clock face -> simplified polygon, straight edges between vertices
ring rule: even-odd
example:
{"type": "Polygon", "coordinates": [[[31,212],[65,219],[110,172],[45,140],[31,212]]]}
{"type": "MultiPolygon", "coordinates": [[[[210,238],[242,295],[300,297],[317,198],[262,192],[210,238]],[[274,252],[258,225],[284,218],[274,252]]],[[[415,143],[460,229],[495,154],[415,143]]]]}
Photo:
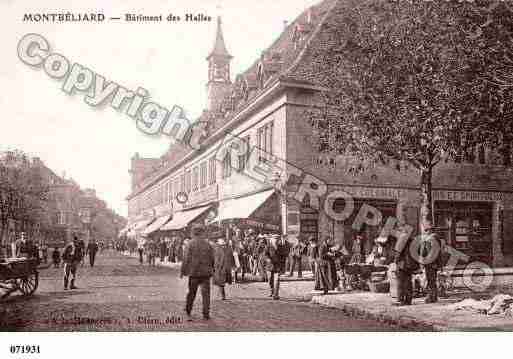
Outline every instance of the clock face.
{"type": "Polygon", "coordinates": [[[214,65],[214,79],[222,80],[226,79],[227,75],[227,66],[225,65],[214,65]]]}
{"type": "Polygon", "coordinates": [[[183,204],[187,202],[188,200],[188,195],[184,192],[180,192],[176,195],[176,199],[178,203],[183,204]]]}

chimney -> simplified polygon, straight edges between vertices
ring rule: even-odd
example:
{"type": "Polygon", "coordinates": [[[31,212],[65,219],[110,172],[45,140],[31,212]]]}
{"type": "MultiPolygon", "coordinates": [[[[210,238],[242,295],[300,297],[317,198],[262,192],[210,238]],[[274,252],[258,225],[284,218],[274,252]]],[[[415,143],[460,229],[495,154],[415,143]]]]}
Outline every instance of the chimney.
{"type": "Polygon", "coordinates": [[[283,21],[284,27],[284,29],[286,29],[288,25],[288,21],[286,20],[283,21]]]}

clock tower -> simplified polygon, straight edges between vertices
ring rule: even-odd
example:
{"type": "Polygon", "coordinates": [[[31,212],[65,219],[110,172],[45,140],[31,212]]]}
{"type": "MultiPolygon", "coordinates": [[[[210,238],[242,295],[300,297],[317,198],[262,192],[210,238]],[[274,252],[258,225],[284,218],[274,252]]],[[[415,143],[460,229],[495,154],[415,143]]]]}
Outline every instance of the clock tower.
{"type": "Polygon", "coordinates": [[[221,17],[217,17],[217,28],[214,48],[207,57],[208,65],[207,102],[207,109],[211,111],[217,111],[224,96],[229,89],[231,84],[230,75],[230,62],[233,57],[228,52],[224,40],[222,29],[222,24],[221,17]]]}

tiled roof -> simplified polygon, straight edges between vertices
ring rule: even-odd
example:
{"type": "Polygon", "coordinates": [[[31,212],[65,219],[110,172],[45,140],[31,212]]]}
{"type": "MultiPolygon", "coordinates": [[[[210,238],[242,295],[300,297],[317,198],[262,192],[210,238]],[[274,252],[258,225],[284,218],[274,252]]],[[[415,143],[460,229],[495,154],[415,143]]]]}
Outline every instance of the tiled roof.
{"type": "Polygon", "coordinates": [[[292,22],[283,31],[270,47],[263,51],[260,57],[245,71],[241,74],[237,75],[235,83],[231,86],[230,90],[223,101],[220,111],[225,120],[216,122],[216,129],[228,121],[231,116],[224,117],[224,113],[235,114],[240,106],[240,102],[246,102],[271,85],[279,78],[291,80],[302,83],[310,83],[314,82],[316,68],[308,63],[313,61],[310,55],[315,52],[310,48],[322,48],[325,36],[321,30],[324,21],[338,0],[325,0],[307,9],[292,22]],[[237,98],[239,103],[233,103],[234,111],[227,111],[226,104],[230,103],[228,98],[237,98]],[[244,95],[233,95],[233,93],[242,92],[246,86],[248,93],[244,95]],[[263,78],[259,77],[263,71],[263,78]]]}

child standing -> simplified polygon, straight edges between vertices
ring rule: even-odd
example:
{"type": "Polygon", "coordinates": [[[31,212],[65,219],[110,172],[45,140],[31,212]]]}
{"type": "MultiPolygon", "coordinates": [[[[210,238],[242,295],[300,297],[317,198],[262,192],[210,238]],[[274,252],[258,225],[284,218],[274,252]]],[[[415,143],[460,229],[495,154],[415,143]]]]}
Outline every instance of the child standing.
{"type": "Polygon", "coordinates": [[[52,253],[52,260],[54,267],[55,268],[59,268],[60,266],[61,257],[59,249],[56,247],[55,247],[52,253]]]}

